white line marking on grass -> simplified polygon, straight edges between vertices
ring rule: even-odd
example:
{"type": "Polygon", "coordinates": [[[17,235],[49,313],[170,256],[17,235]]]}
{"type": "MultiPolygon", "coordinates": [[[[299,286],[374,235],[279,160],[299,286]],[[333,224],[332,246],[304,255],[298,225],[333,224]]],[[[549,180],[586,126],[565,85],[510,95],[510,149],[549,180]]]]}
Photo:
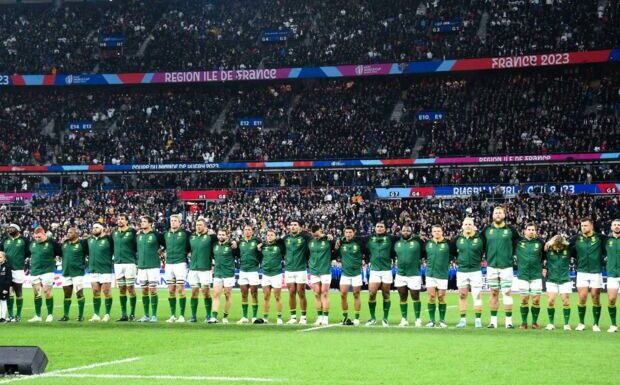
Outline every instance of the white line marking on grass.
{"type": "Polygon", "coordinates": [[[142,375],[120,374],[82,374],[74,373],[72,374],[53,374],[47,375],[48,377],[65,378],[83,378],[106,379],[132,379],[155,380],[175,380],[198,381],[225,381],[234,382],[238,381],[245,382],[275,382],[286,381],[283,379],[278,379],[254,377],[228,377],[206,376],[184,376],[162,375],[142,375]]]}
{"type": "Polygon", "coordinates": [[[26,376],[17,376],[11,377],[5,380],[0,380],[0,384],[2,384],[19,381],[27,380],[31,379],[32,380],[39,379],[43,377],[52,377],[81,370],[89,369],[104,366],[126,363],[135,361],[140,359],[140,357],[132,357],[132,358],[96,363],[77,367],[58,370],[38,375],[26,376]]]}
{"type": "Polygon", "coordinates": [[[319,326],[306,329],[301,330],[297,330],[297,332],[305,332],[312,331],[316,330],[329,328],[331,327],[340,326],[340,324],[330,324],[332,325],[323,326],[319,326]]]}

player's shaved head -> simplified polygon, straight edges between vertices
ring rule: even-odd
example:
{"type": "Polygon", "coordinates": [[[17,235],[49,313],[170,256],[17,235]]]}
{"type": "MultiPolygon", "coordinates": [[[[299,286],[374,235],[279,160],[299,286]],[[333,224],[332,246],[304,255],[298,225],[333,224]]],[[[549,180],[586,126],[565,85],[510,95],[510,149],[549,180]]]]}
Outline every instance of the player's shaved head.
{"type": "Polygon", "coordinates": [[[409,239],[412,235],[412,229],[410,225],[404,225],[401,230],[401,234],[404,239],[409,239]]]}

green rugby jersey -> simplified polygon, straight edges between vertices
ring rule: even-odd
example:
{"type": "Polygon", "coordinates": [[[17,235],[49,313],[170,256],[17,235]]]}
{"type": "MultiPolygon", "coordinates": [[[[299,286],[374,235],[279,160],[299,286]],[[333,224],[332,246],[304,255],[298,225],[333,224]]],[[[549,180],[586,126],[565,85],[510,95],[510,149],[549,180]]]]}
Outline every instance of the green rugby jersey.
{"type": "Polygon", "coordinates": [[[401,237],[394,245],[394,249],[397,259],[397,274],[401,276],[411,277],[420,275],[420,269],[423,250],[423,242],[419,237],[413,236],[408,239],[401,237]]]}
{"type": "Polygon", "coordinates": [[[281,239],[273,243],[264,242],[261,250],[262,258],[262,269],[263,275],[268,276],[274,276],[282,273],[282,264],[285,247],[281,239]]]}
{"type": "Polygon", "coordinates": [[[118,229],[113,231],[111,235],[114,243],[114,262],[118,264],[136,264],[137,261],[136,256],[137,249],[136,238],[136,231],[132,228],[128,227],[125,231],[118,229]]]}
{"type": "Polygon", "coordinates": [[[161,266],[159,252],[161,247],[165,245],[165,240],[162,235],[151,230],[147,233],[142,232],[136,236],[138,260],[138,269],[143,269],[160,268],[161,266]]]}
{"type": "Polygon", "coordinates": [[[247,272],[258,272],[260,263],[259,256],[258,245],[262,243],[262,241],[255,237],[251,237],[246,240],[243,236],[238,243],[240,258],[240,271],[247,272]]]}
{"type": "Polygon", "coordinates": [[[375,234],[368,237],[365,245],[368,252],[372,271],[391,271],[392,265],[392,260],[394,256],[394,252],[393,245],[397,239],[386,234],[375,234]]]}
{"type": "Polygon", "coordinates": [[[55,272],[56,262],[56,256],[60,257],[62,253],[60,246],[57,242],[49,238],[41,242],[34,241],[29,244],[29,248],[31,257],[30,275],[35,276],[55,272]]]}
{"type": "Polygon", "coordinates": [[[565,249],[556,251],[551,248],[546,252],[547,281],[556,284],[562,284],[570,281],[570,260],[569,249],[565,249]]]}
{"type": "Polygon", "coordinates": [[[25,267],[25,259],[31,256],[29,248],[30,241],[20,235],[15,238],[9,237],[11,236],[6,237],[0,245],[0,251],[5,251],[8,262],[8,266],[14,271],[23,271],[25,267]]]}
{"type": "Polygon", "coordinates": [[[235,275],[235,256],[237,253],[238,249],[233,249],[231,243],[228,241],[223,243],[219,242],[215,243],[213,247],[213,252],[215,263],[214,278],[233,278],[235,275]]]}
{"type": "Polygon", "coordinates": [[[114,247],[112,237],[107,235],[96,237],[91,237],[87,239],[88,244],[89,266],[90,273],[109,274],[113,273],[113,255],[114,247]]]}
{"type": "Polygon", "coordinates": [[[64,241],[61,247],[62,253],[62,277],[79,277],[85,275],[86,256],[88,255],[88,245],[86,241],[77,239],[75,242],[68,240],[64,241]]]}
{"type": "Polygon", "coordinates": [[[485,247],[484,240],[479,233],[475,232],[472,235],[466,236],[463,232],[454,239],[453,239],[451,247],[456,256],[458,268],[458,272],[467,273],[481,271],[481,263],[485,247]]]}
{"type": "Polygon", "coordinates": [[[620,237],[614,237],[612,233],[607,239],[605,245],[605,250],[607,261],[607,269],[608,277],[620,277],[620,237]]]}
{"type": "Polygon", "coordinates": [[[306,271],[308,258],[309,257],[308,242],[312,239],[312,235],[306,232],[303,232],[296,235],[287,235],[282,239],[285,246],[285,265],[286,271],[292,272],[299,271],[306,271]]]}
{"type": "Polygon", "coordinates": [[[205,233],[201,234],[195,233],[190,238],[191,257],[190,264],[190,270],[195,271],[210,271],[212,267],[213,251],[213,246],[217,241],[217,236],[205,233]]]}
{"type": "Polygon", "coordinates": [[[191,251],[190,242],[190,233],[183,229],[179,229],[174,232],[170,230],[164,233],[166,256],[166,263],[170,264],[187,263],[187,254],[191,251]]]}
{"type": "Polygon", "coordinates": [[[340,246],[338,251],[342,268],[342,276],[354,277],[360,275],[363,262],[363,256],[365,251],[363,247],[365,243],[363,238],[355,237],[348,241],[343,237],[340,241],[340,246]]]}
{"type": "Polygon", "coordinates": [[[542,279],[542,270],[544,254],[544,243],[538,238],[527,239],[526,237],[522,237],[515,243],[515,254],[517,262],[517,276],[519,280],[530,281],[542,279]]]}
{"type": "Polygon", "coordinates": [[[426,277],[430,277],[438,279],[448,279],[452,252],[449,240],[445,238],[439,241],[431,239],[426,242],[424,248],[424,255],[426,259],[426,277]]]}
{"type": "Polygon", "coordinates": [[[501,226],[497,226],[494,224],[486,226],[480,235],[484,239],[486,259],[489,267],[503,269],[513,267],[514,242],[519,238],[518,232],[511,226],[505,224],[501,226]]]}
{"type": "Polygon", "coordinates": [[[331,267],[333,243],[327,239],[327,235],[319,239],[313,239],[309,241],[308,246],[310,255],[309,262],[310,273],[315,276],[331,274],[331,267]]]}
{"type": "Polygon", "coordinates": [[[573,237],[570,241],[569,251],[572,257],[576,259],[576,270],[577,272],[598,274],[603,272],[604,255],[606,238],[603,234],[594,233],[589,237],[581,233],[580,233],[573,237]]]}

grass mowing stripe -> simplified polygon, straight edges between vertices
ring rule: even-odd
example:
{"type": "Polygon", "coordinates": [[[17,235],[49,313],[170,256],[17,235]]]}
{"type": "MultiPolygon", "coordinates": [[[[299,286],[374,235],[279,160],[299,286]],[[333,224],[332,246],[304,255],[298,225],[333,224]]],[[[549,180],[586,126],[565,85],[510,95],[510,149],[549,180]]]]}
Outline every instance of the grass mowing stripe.
{"type": "Polygon", "coordinates": [[[51,374],[47,376],[49,377],[90,378],[99,379],[142,379],[146,380],[150,379],[163,380],[203,381],[212,381],[235,382],[278,382],[287,381],[284,379],[261,378],[255,377],[229,377],[207,376],[184,376],[162,375],[141,375],[119,374],[51,374]]]}
{"type": "Polygon", "coordinates": [[[330,324],[332,325],[319,326],[306,329],[298,330],[296,331],[299,332],[306,332],[323,329],[337,326],[341,326],[338,324],[330,324]]]}
{"type": "Polygon", "coordinates": [[[30,376],[18,376],[4,380],[0,381],[0,384],[26,380],[30,379],[33,380],[38,379],[44,377],[51,377],[82,370],[90,369],[99,367],[119,364],[137,361],[141,357],[132,357],[132,358],[96,363],[72,368],[62,369],[38,375],[30,376]]]}

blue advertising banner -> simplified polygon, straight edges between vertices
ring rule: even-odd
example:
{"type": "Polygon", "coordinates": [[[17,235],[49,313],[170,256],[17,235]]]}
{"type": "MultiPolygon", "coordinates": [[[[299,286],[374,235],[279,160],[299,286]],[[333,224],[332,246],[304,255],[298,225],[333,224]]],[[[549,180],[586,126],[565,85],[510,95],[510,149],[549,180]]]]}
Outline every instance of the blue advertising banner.
{"type": "Polygon", "coordinates": [[[93,122],[81,121],[74,121],[68,123],[68,128],[69,130],[78,131],[88,131],[92,130],[93,126],[93,122]]]}
{"type": "Polygon", "coordinates": [[[416,120],[421,121],[436,121],[443,120],[445,117],[445,113],[440,111],[421,111],[416,113],[416,120]]]}
{"type": "Polygon", "coordinates": [[[444,33],[457,32],[461,29],[462,23],[459,18],[447,21],[439,21],[433,22],[432,32],[439,33],[444,33]]]}
{"type": "Polygon", "coordinates": [[[238,126],[241,127],[262,127],[264,122],[263,118],[257,117],[244,117],[238,119],[238,126]]]}
{"type": "Polygon", "coordinates": [[[376,188],[375,192],[378,198],[383,199],[420,198],[432,196],[443,197],[467,197],[480,194],[484,192],[489,193],[499,193],[507,197],[515,197],[518,193],[537,194],[545,193],[548,194],[587,194],[602,195],[609,194],[614,195],[620,193],[620,190],[617,184],[526,184],[522,185],[464,185],[442,186],[405,187],[399,188],[376,188]]]}
{"type": "Polygon", "coordinates": [[[100,38],[99,45],[102,48],[107,48],[112,49],[121,48],[123,47],[126,40],[125,36],[121,35],[105,35],[100,38]]]}
{"type": "Polygon", "coordinates": [[[264,42],[270,42],[287,41],[292,31],[288,28],[283,28],[279,29],[267,29],[263,31],[261,39],[264,42]]]}

